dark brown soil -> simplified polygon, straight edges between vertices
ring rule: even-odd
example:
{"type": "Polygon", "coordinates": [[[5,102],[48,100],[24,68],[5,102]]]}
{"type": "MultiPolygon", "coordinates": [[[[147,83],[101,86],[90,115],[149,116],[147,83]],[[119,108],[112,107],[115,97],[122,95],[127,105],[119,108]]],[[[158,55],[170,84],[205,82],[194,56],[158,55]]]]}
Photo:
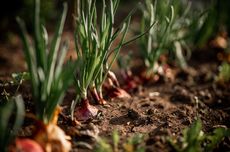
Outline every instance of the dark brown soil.
{"type": "MultiPolygon", "coordinates": [[[[96,118],[78,125],[71,123],[69,113],[69,109],[71,102],[75,97],[75,93],[74,88],[70,88],[67,93],[63,105],[63,111],[60,116],[59,125],[64,129],[66,133],[72,136],[73,151],[91,151],[95,145],[95,136],[106,137],[111,141],[111,134],[116,128],[121,136],[121,143],[130,137],[136,134],[143,134],[146,136],[143,142],[147,151],[161,152],[164,151],[173,151],[168,142],[168,137],[174,137],[179,138],[182,134],[183,129],[190,126],[194,121],[196,117],[201,118],[203,125],[203,131],[208,132],[219,126],[230,128],[230,88],[219,86],[215,83],[215,77],[217,73],[218,65],[217,60],[205,61],[200,62],[196,57],[191,59],[189,68],[185,71],[175,69],[175,78],[172,80],[165,80],[150,84],[145,84],[139,87],[136,92],[131,93],[132,98],[128,99],[108,99],[108,104],[104,106],[95,105],[100,111],[96,118]]],[[[13,95],[17,85],[3,85],[3,83],[9,82],[10,73],[25,70],[22,53],[19,48],[15,48],[11,45],[0,45],[0,55],[1,93],[5,90],[13,95]]],[[[19,93],[23,94],[26,106],[26,111],[29,113],[34,111],[30,88],[27,81],[19,88],[19,93]]],[[[31,136],[30,127],[34,124],[27,119],[19,136],[31,136]]],[[[220,144],[219,149],[230,150],[230,143],[228,139],[220,144]]],[[[194,55],[205,56],[206,52],[200,53],[194,55]]]]}

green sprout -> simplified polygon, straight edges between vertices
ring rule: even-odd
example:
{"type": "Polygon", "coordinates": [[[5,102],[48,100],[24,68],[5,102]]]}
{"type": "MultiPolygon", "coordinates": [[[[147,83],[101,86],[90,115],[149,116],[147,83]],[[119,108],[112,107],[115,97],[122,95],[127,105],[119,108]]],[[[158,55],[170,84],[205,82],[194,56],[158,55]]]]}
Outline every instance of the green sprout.
{"type": "Polygon", "coordinates": [[[11,144],[15,137],[19,128],[20,128],[23,123],[24,119],[24,115],[25,113],[23,101],[21,96],[17,96],[13,98],[11,98],[8,100],[0,100],[0,148],[3,152],[7,152],[9,147],[8,148],[9,144],[11,144]]]}
{"type": "Polygon", "coordinates": [[[53,114],[59,103],[63,100],[65,91],[70,84],[74,69],[74,66],[70,65],[64,68],[63,63],[68,48],[67,41],[60,47],[61,41],[61,37],[67,12],[67,4],[64,4],[64,8],[56,29],[55,33],[51,42],[50,47],[48,47],[48,35],[45,26],[41,25],[40,18],[40,0],[35,0],[34,26],[33,45],[31,45],[28,37],[24,23],[20,18],[17,18],[17,21],[21,29],[21,38],[24,45],[24,52],[32,85],[32,89],[33,97],[35,102],[36,110],[36,115],[38,119],[42,121],[46,124],[50,122],[53,117],[53,114]]]}
{"type": "Polygon", "coordinates": [[[208,152],[213,151],[216,146],[221,142],[224,137],[229,137],[230,135],[230,130],[225,128],[217,128],[210,133],[205,134],[202,130],[202,123],[200,119],[197,119],[192,125],[190,128],[186,128],[183,132],[183,136],[181,142],[173,141],[171,138],[169,141],[173,148],[178,152],[199,152],[203,151],[208,152]]]}
{"type": "Polygon", "coordinates": [[[117,130],[114,130],[112,134],[112,143],[109,143],[107,139],[103,139],[99,137],[95,140],[97,140],[97,144],[95,150],[95,152],[118,152],[122,150],[122,151],[127,152],[144,152],[145,150],[145,149],[141,144],[143,143],[144,139],[144,135],[140,134],[134,135],[133,137],[129,137],[125,142],[125,143],[122,144],[119,134],[117,130]]]}
{"type": "Polygon", "coordinates": [[[220,67],[219,74],[217,78],[217,81],[224,84],[227,82],[230,82],[230,64],[226,62],[225,63],[224,61],[220,67]]]}
{"type": "Polygon", "coordinates": [[[111,74],[110,70],[113,64],[117,57],[122,46],[127,44],[137,38],[137,37],[127,42],[124,42],[128,29],[132,12],[128,15],[118,28],[114,29],[114,18],[118,8],[119,4],[119,0],[109,0],[108,6],[105,0],[102,1],[102,7],[100,16],[97,11],[99,11],[96,6],[96,0],[88,0],[84,1],[79,1],[78,4],[79,4],[77,12],[76,20],[75,43],[78,60],[78,66],[76,78],[76,86],[77,96],[75,101],[73,101],[71,111],[72,119],[73,117],[76,104],[80,102],[82,108],[76,110],[77,119],[84,119],[90,116],[95,116],[97,111],[94,106],[89,105],[88,96],[88,91],[90,91],[92,96],[99,104],[104,104],[105,100],[103,99],[102,90],[102,86],[107,76],[111,74]],[[113,45],[118,36],[120,36],[120,38],[117,45],[113,45]]]}
{"type": "Polygon", "coordinates": [[[142,134],[137,134],[132,137],[128,138],[127,142],[123,145],[124,150],[127,152],[144,152],[145,150],[144,146],[142,144],[144,140],[144,137],[146,137],[142,134]]]}

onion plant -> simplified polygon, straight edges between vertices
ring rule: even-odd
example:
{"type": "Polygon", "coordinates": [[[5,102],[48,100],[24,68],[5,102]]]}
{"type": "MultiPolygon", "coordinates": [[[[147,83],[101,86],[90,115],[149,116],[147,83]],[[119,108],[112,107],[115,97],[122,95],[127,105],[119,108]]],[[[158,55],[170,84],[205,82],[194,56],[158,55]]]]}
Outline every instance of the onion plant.
{"type": "MultiPolygon", "coordinates": [[[[182,7],[181,1],[172,1],[162,0],[160,1],[146,0],[144,4],[141,7],[142,12],[143,16],[142,15],[141,31],[143,31],[150,25],[156,22],[155,26],[149,30],[148,35],[144,36],[140,39],[140,45],[142,49],[142,56],[145,66],[147,69],[147,75],[150,75],[158,71],[159,65],[157,64],[164,64],[159,62],[161,55],[171,55],[175,57],[179,63],[182,68],[186,68],[186,62],[185,57],[183,52],[183,48],[188,48],[185,39],[186,39],[188,30],[191,24],[192,24],[188,17],[188,13],[190,9],[190,4],[187,4],[186,7],[182,7]],[[180,13],[182,8],[183,13],[180,13]]],[[[165,61],[160,61],[163,62],[165,61]]]]}
{"type": "Polygon", "coordinates": [[[133,55],[130,51],[129,53],[125,55],[123,54],[119,56],[117,61],[119,68],[120,71],[119,71],[123,80],[124,81],[120,84],[122,84],[122,88],[123,88],[127,91],[131,92],[135,91],[134,92],[138,90],[138,88],[142,82],[141,81],[140,77],[134,75],[131,68],[131,62],[134,56],[133,55]]]}
{"type": "Polygon", "coordinates": [[[9,145],[12,144],[13,141],[16,135],[18,130],[21,126],[23,122],[24,118],[24,113],[25,113],[23,101],[21,96],[17,96],[13,98],[9,98],[8,100],[0,100],[0,147],[1,151],[5,152],[9,151],[9,145]]]}
{"type": "Polygon", "coordinates": [[[105,0],[102,1],[102,7],[100,15],[96,6],[96,0],[87,0],[85,1],[78,1],[79,7],[78,5],[76,20],[75,43],[78,60],[78,65],[76,79],[76,83],[77,97],[75,101],[73,101],[71,111],[73,118],[76,104],[80,102],[81,106],[77,108],[75,114],[78,120],[84,120],[96,115],[97,109],[89,104],[88,95],[88,91],[90,91],[92,96],[94,97],[99,104],[104,104],[105,102],[102,95],[102,86],[107,76],[114,75],[110,70],[113,63],[117,57],[122,45],[128,42],[124,42],[128,29],[130,23],[131,13],[128,15],[118,28],[114,28],[114,18],[119,4],[119,0],[109,0],[108,6],[105,0]],[[115,46],[113,45],[118,36],[120,37],[115,46]],[[112,46],[114,47],[112,50],[112,46]]]}
{"type": "MultiPolygon", "coordinates": [[[[61,43],[61,37],[63,30],[67,12],[67,5],[63,4],[64,8],[53,37],[49,48],[48,41],[48,35],[45,27],[41,24],[40,19],[40,0],[35,0],[34,26],[34,35],[32,36],[33,44],[31,44],[27,35],[26,29],[23,21],[17,18],[18,23],[21,29],[21,38],[24,45],[24,53],[27,64],[31,82],[32,86],[33,99],[35,103],[36,109],[36,115],[37,119],[41,121],[46,127],[45,134],[47,131],[47,137],[49,140],[49,130],[52,131],[56,130],[56,133],[60,133],[61,129],[56,125],[57,121],[57,111],[59,107],[58,104],[61,103],[64,97],[64,94],[67,88],[71,83],[73,75],[74,67],[72,64],[64,65],[64,59],[68,48],[67,41],[60,47],[61,43]]],[[[70,143],[67,142],[62,146],[68,149],[70,148],[70,143]]],[[[65,137],[63,135],[62,139],[58,139],[61,143],[65,137]]],[[[44,139],[44,143],[42,144],[46,144],[46,141],[44,139]]],[[[56,135],[52,135],[53,138],[56,135]]],[[[45,149],[47,147],[42,147],[45,149]]]]}

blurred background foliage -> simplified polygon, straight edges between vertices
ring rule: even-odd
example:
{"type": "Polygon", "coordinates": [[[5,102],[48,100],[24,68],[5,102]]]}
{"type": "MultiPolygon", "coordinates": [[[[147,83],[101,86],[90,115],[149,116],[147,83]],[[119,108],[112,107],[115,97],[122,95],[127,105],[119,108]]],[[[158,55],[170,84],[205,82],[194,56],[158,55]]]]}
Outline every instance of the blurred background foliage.
{"type": "MultiPolygon", "coordinates": [[[[197,42],[203,43],[209,39],[209,38],[214,36],[221,29],[219,28],[224,28],[230,31],[230,0],[190,0],[190,1],[194,3],[193,7],[197,7],[197,9],[205,9],[209,11],[207,20],[205,25],[200,32],[204,36],[196,38],[197,42]]],[[[0,40],[5,40],[9,39],[9,33],[15,32],[18,28],[15,20],[16,16],[19,16],[25,20],[30,32],[32,29],[32,23],[33,15],[32,17],[34,6],[34,0],[7,0],[2,2],[0,6],[0,40]]],[[[41,0],[41,12],[42,22],[48,26],[48,32],[50,28],[52,31],[52,23],[56,21],[58,15],[61,11],[63,1],[67,1],[69,6],[69,11],[66,24],[68,28],[73,26],[73,20],[74,6],[76,0],[41,0]]],[[[135,6],[137,2],[144,0],[121,0],[121,9],[124,10],[120,12],[125,12],[135,6]]],[[[179,0],[178,3],[182,4],[188,2],[189,0],[179,0]]],[[[180,12],[184,10],[176,9],[180,12]]],[[[99,0],[98,3],[102,2],[99,0]]]]}
{"type": "Polygon", "coordinates": [[[207,0],[203,2],[204,9],[206,9],[208,17],[207,17],[203,26],[197,35],[195,42],[200,46],[204,44],[211,38],[215,37],[219,32],[223,32],[224,31],[229,33],[230,31],[230,15],[229,17],[230,11],[230,1],[228,0],[213,0],[207,1],[207,0]]]}
{"type": "MultiPolygon", "coordinates": [[[[16,32],[18,29],[15,19],[18,16],[24,19],[28,27],[29,33],[32,29],[34,5],[34,1],[32,0],[5,0],[7,1],[2,1],[0,7],[0,41],[9,39],[11,34],[12,33],[16,32]]],[[[48,25],[48,32],[50,28],[51,31],[52,29],[53,28],[49,26],[56,21],[62,9],[62,5],[64,1],[67,1],[69,10],[68,11],[67,23],[67,27],[72,27],[73,21],[74,8],[76,0],[41,0],[41,19],[43,24],[46,24],[46,28],[48,25]]],[[[133,0],[121,0],[122,4],[124,5],[133,0]]],[[[98,1],[99,4],[102,1],[98,1]]],[[[132,1],[135,2],[137,1],[132,1]]]]}
{"type": "MultiPolygon", "coordinates": [[[[28,25],[28,30],[31,31],[32,29],[33,17],[34,5],[34,1],[32,0],[7,0],[2,2],[0,6],[0,31],[1,35],[0,36],[0,40],[5,40],[9,39],[9,34],[18,30],[18,26],[16,23],[16,17],[19,16],[24,19],[25,19],[26,25],[28,25]]],[[[56,19],[58,12],[62,12],[59,9],[62,2],[62,0],[55,0],[57,1],[49,0],[41,0],[41,15],[43,24],[46,24],[45,21],[50,21],[48,22],[52,23],[52,21],[56,19]]]]}

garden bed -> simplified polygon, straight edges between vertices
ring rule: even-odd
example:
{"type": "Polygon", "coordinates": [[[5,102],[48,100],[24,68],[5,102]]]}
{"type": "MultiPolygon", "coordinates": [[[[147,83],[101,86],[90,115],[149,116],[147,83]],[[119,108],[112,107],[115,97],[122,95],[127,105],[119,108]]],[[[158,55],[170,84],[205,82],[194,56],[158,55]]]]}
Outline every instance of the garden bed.
{"type": "MultiPolygon", "coordinates": [[[[172,151],[173,149],[169,143],[169,139],[180,139],[185,128],[190,127],[197,117],[202,120],[202,130],[206,133],[211,132],[216,128],[221,127],[226,128],[230,128],[230,92],[229,87],[223,87],[214,82],[219,64],[217,60],[215,51],[213,49],[214,55],[207,57],[206,54],[208,52],[199,50],[194,52],[189,64],[189,68],[185,71],[180,70],[176,68],[172,69],[174,75],[173,79],[168,79],[161,77],[159,81],[141,85],[137,89],[131,93],[131,98],[127,99],[108,99],[106,105],[97,105],[92,102],[99,110],[97,117],[82,123],[73,123],[70,117],[69,109],[71,101],[75,99],[75,89],[71,88],[68,90],[62,105],[63,110],[60,115],[58,124],[66,133],[72,137],[73,151],[91,151],[97,144],[95,138],[100,137],[105,138],[111,143],[111,136],[114,130],[117,130],[120,136],[120,149],[128,138],[138,134],[144,135],[140,144],[144,146],[147,151],[172,151]]],[[[1,66],[1,82],[2,84],[10,81],[10,72],[14,71],[24,71],[24,62],[20,61],[24,58],[20,55],[20,48],[8,47],[2,44],[0,54],[4,54],[3,58],[4,62],[1,66]],[[12,55],[16,55],[14,63],[16,64],[12,64],[12,55]],[[4,52],[7,48],[8,52],[4,52]]],[[[27,113],[34,113],[34,107],[30,87],[28,82],[23,82],[18,92],[22,94],[24,98],[27,113]]],[[[23,127],[19,133],[19,137],[28,137],[32,135],[34,124],[32,118],[26,118],[23,127]]],[[[230,149],[230,138],[226,138],[216,147],[216,151],[226,151],[230,149]]],[[[18,85],[10,84],[7,86],[1,86],[1,93],[4,89],[10,94],[14,92],[18,85]]]]}

